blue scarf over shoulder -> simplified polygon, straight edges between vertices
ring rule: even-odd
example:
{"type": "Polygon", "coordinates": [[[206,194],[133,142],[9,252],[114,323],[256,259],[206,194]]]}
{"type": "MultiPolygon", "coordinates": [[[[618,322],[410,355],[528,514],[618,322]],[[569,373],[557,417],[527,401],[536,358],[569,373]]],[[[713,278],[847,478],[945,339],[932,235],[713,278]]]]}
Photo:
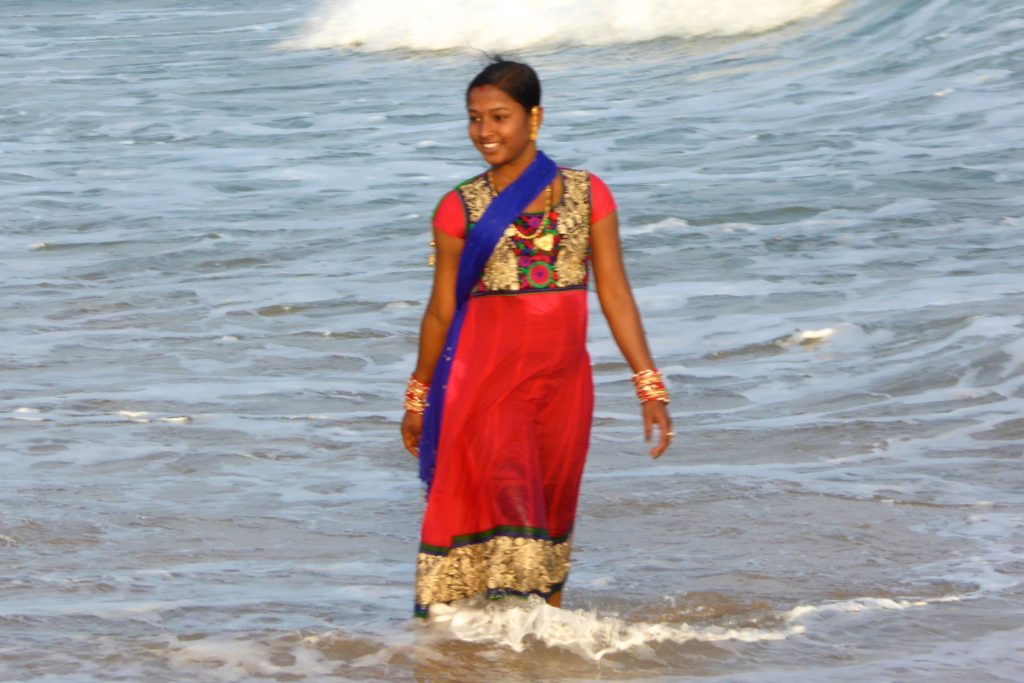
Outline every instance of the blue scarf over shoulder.
{"type": "Polygon", "coordinates": [[[443,409],[449,376],[472,288],[479,279],[487,262],[506,229],[528,206],[555,177],[558,167],[542,152],[538,151],[535,158],[518,178],[493,199],[472,230],[468,230],[459,265],[456,286],[456,308],[447,335],[444,348],[436,366],[429,390],[419,451],[420,476],[429,491],[435,469],[438,443],[441,430],[443,409]]]}

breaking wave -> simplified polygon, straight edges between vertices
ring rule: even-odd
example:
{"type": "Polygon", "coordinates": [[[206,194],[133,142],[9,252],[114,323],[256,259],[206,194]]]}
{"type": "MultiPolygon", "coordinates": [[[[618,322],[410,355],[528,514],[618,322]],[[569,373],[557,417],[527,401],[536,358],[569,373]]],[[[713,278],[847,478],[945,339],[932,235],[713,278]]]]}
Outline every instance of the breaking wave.
{"type": "Polygon", "coordinates": [[[841,4],[845,0],[726,0],[715,3],[698,0],[636,0],[628,4],[612,0],[524,0],[514,3],[499,3],[492,0],[440,0],[430,3],[408,3],[403,0],[332,0],[323,4],[298,35],[279,46],[288,49],[355,47],[372,50],[406,49],[431,50],[473,48],[493,51],[524,48],[546,44],[602,45],[637,42],[669,37],[728,36],[763,32],[823,14],[841,4]]]}

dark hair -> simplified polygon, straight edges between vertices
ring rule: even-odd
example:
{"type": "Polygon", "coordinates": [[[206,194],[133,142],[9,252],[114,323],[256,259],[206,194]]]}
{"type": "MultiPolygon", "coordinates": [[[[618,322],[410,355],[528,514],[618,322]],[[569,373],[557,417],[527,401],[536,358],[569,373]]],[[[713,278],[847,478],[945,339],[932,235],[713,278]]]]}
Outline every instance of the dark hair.
{"type": "Polygon", "coordinates": [[[541,88],[539,79],[535,71],[528,65],[512,61],[507,61],[498,56],[493,56],[490,64],[481,71],[471,82],[467,88],[466,95],[468,101],[469,93],[473,88],[488,85],[493,85],[499,88],[523,106],[528,113],[533,107],[540,105],[541,97],[541,88]]]}

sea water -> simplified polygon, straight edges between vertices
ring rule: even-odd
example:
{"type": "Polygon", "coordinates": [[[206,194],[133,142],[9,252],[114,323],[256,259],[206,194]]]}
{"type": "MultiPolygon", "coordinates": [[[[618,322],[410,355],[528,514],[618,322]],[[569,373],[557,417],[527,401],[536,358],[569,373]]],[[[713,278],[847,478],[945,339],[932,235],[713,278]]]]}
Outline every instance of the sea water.
{"type": "Polygon", "coordinates": [[[1015,0],[889,0],[404,2],[31,0],[0,8],[0,681],[458,680],[1015,681],[1024,679],[1024,34],[1024,11],[1015,0]],[[482,169],[464,131],[463,91],[490,49],[533,63],[545,83],[542,146],[555,160],[599,173],[616,195],[628,268],[654,354],[671,384],[677,442],[658,462],[648,459],[628,374],[593,298],[590,337],[598,402],[563,611],[532,601],[455,605],[426,626],[411,619],[413,572],[423,500],[414,462],[399,444],[400,395],[415,358],[418,325],[432,274],[426,263],[430,211],[447,188],[482,169]]]}

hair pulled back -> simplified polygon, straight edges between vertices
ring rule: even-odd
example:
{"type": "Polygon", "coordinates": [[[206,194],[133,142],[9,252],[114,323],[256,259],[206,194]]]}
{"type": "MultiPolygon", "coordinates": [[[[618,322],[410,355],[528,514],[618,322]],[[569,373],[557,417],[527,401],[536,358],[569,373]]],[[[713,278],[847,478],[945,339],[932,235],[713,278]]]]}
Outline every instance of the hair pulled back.
{"type": "Polygon", "coordinates": [[[467,88],[466,94],[467,100],[472,89],[481,86],[492,85],[499,88],[523,106],[528,113],[532,108],[540,105],[541,97],[541,88],[539,79],[535,71],[526,64],[505,60],[498,56],[494,56],[491,61],[471,82],[467,88]]]}

